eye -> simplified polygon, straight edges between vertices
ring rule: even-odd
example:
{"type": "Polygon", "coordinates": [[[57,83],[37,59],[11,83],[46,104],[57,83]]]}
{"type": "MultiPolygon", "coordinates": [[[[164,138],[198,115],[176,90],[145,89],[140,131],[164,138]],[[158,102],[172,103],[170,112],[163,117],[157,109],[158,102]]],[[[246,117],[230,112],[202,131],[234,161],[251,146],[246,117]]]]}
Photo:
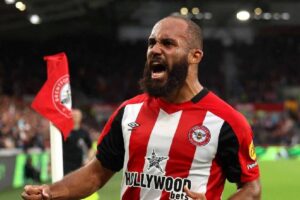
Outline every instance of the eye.
{"type": "Polygon", "coordinates": [[[162,44],[167,47],[173,46],[175,44],[173,40],[167,39],[163,40],[162,39],[162,44]]]}
{"type": "Polygon", "coordinates": [[[148,41],[148,47],[153,47],[155,45],[156,41],[154,38],[150,38],[148,41]]]}
{"type": "Polygon", "coordinates": [[[166,46],[168,46],[172,44],[171,41],[167,41],[169,40],[165,41],[162,43],[166,46]]]}

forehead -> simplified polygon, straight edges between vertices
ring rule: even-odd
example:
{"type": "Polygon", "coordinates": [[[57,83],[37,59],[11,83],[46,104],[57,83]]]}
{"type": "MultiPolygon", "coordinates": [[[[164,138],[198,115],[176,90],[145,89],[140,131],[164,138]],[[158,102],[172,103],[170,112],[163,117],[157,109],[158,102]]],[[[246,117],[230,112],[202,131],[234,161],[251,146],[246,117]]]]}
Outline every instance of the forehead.
{"type": "Polygon", "coordinates": [[[159,38],[171,38],[178,39],[180,38],[185,39],[187,38],[186,33],[187,25],[185,21],[178,19],[170,18],[166,18],[156,23],[152,30],[150,37],[159,38]]]}

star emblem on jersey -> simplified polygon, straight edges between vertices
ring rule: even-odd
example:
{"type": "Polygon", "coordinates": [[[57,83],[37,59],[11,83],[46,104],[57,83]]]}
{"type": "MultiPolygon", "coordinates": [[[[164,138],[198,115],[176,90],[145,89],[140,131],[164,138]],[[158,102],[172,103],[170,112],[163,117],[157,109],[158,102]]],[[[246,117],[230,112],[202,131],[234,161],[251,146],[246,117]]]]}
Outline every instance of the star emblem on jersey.
{"type": "Polygon", "coordinates": [[[202,125],[196,125],[189,130],[188,135],[189,140],[193,145],[198,146],[203,146],[209,143],[211,136],[210,132],[208,128],[202,125]]]}
{"type": "Polygon", "coordinates": [[[154,150],[153,150],[150,157],[146,157],[149,163],[147,170],[148,170],[148,171],[152,169],[150,168],[155,168],[159,170],[161,173],[165,173],[164,172],[161,166],[160,167],[160,162],[164,160],[167,160],[168,159],[167,155],[166,157],[162,156],[158,156],[155,152],[154,150]]]}

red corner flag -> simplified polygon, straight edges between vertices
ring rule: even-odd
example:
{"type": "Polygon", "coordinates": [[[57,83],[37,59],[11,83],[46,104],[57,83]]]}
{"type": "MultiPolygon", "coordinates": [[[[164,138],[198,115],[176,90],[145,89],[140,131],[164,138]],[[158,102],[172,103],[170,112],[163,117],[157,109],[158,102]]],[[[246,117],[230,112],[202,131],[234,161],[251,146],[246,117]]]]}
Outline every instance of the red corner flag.
{"type": "Polygon", "coordinates": [[[49,120],[63,133],[64,139],[66,139],[68,135],[73,128],[73,124],[71,108],[72,107],[70,83],[69,75],[67,58],[64,52],[58,54],[49,56],[45,56],[44,59],[47,63],[47,80],[44,84],[42,88],[37,95],[31,105],[31,107],[43,116],[49,120]]]}

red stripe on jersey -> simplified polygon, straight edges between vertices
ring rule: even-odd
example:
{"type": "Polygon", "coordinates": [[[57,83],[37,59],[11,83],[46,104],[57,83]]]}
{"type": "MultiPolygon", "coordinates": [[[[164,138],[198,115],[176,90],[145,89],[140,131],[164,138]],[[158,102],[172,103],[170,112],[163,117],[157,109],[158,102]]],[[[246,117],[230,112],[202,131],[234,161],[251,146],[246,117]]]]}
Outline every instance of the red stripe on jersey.
{"type": "Polygon", "coordinates": [[[253,135],[252,130],[249,124],[246,119],[242,114],[235,110],[228,104],[211,92],[203,98],[200,103],[203,107],[207,108],[209,111],[223,119],[231,126],[238,140],[240,148],[238,153],[239,157],[239,160],[242,172],[241,173],[241,182],[247,182],[255,180],[259,178],[260,174],[258,166],[250,170],[247,167],[247,165],[252,164],[256,162],[256,160],[252,160],[249,154],[249,146],[253,139],[253,135]]]}
{"type": "Polygon", "coordinates": [[[98,145],[102,142],[103,138],[107,135],[111,128],[111,126],[116,116],[121,108],[125,106],[123,105],[126,105],[126,102],[125,102],[119,106],[115,112],[114,110],[114,112],[111,116],[108,121],[105,125],[102,131],[98,140],[98,145]]]}
{"type": "Polygon", "coordinates": [[[207,191],[205,195],[208,200],[219,200],[222,198],[220,198],[222,194],[224,188],[225,178],[222,172],[222,168],[218,165],[215,159],[212,162],[212,164],[210,174],[207,185],[207,191]]]}
{"type": "MultiPolygon", "coordinates": [[[[159,107],[154,107],[153,109],[154,104],[150,105],[152,101],[148,101],[150,102],[144,103],[138,115],[136,122],[141,126],[143,132],[139,131],[140,129],[134,129],[131,133],[129,145],[129,158],[127,166],[127,171],[134,172],[139,172],[139,173],[143,172],[145,161],[145,156],[147,152],[147,148],[151,133],[156,122],[159,112],[159,107]],[[148,108],[151,106],[153,108],[148,108]]],[[[141,188],[133,187],[128,187],[123,196],[121,200],[135,200],[133,199],[140,200],[140,192],[141,188]]]]}
{"type": "MultiPolygon", "coordinates": [[[[196,150],[196,146],[189,141],[188,136],[189,131],[193,126],[197,125],[202,124],[206,114],[206,111],[200,112],[200,110],[195,110],[191,110],[183,111],[180,121],[172,142],[169,153],[169,159],[166,166],[166,176],[171,176],[175,178],[184,178],[188,177],[191,166],[194,159],[194,155],[196,150]]],[[[163,191],[160,199],[163,200],[169,199],[170,192],[163,191]]]]}

